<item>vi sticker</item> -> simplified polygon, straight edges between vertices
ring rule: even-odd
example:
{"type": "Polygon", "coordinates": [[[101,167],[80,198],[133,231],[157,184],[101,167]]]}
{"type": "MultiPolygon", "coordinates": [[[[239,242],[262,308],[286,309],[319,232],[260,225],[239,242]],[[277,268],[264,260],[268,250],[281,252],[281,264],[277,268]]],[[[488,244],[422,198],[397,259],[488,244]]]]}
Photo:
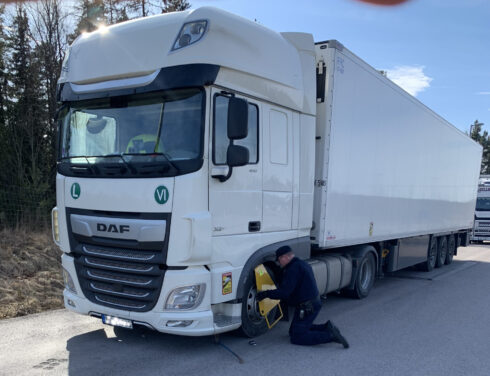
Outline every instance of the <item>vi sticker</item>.
{"type": "Polygon", "coordinates": [[[163,185],[157,187],[154,193],[154,197],[157,203],[162,205],[166,203],[168,201],[169,197],[169,192],[167,188],[163,185]]]}

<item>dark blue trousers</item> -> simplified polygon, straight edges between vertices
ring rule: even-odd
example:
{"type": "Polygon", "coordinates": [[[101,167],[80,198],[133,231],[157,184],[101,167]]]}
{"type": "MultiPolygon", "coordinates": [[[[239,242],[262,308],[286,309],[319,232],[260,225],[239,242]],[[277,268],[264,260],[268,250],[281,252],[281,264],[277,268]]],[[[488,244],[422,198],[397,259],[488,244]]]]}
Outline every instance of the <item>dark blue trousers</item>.
{"type": "Polygon", "coordinates": [[[332,338],[329,332],[324,325],[315,325],[313,322],[317,316],[321,308],[321,301],[318,299],[313,302],[314,312],[300,320],[300,310],[297,306],[295,309],[294,314],[289,331],[290,339],[291,343],[299,345],[312,345],[331,342],[332,338]]]}

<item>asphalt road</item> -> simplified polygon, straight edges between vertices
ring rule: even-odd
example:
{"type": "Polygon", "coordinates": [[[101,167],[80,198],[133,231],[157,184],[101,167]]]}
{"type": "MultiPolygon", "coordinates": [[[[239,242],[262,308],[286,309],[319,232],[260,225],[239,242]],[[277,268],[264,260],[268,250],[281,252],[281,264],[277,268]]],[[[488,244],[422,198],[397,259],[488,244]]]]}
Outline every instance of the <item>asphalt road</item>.
{"type": "Polygon", "coordinates": [[[98,319],[81,316],[62,310],[19,318],[0,321],[0,375],[203,375],[309,375],[473,375],[490,375],[490,245],[461,248],[452,265],[427,273],[412,271],[402,271],[378,281],[367,299],[359,301],[333,295],[324,304],[318,320],[332,319],[351,343],[351,348],[346,350],[336,343],[303,348],[289,344],[287,333],[288,324],[283,322],[265,335],[255,339],[255,345],[251,345],[248,340],[229,333],[220,337],[222,343],[241,357],[244,362],[240,363],[225,347],[215,344],[214,337],[180,337],[163,334],[144,329],[131,331],[104,326],[98,319]]]}

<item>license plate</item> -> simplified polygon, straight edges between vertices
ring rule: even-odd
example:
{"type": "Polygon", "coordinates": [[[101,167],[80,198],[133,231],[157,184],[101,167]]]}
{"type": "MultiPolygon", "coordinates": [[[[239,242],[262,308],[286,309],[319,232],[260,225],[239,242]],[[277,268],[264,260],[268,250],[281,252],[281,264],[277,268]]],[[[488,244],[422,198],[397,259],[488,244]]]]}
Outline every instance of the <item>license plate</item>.
{"type": "Polygon", "coordinates": [[[125,319],[113,316],[103,314],[102,317],[102,321],[103,323],[108,325],[115,326],[132,329],[133,327],[132,321],[130,320],[125,319]]]}

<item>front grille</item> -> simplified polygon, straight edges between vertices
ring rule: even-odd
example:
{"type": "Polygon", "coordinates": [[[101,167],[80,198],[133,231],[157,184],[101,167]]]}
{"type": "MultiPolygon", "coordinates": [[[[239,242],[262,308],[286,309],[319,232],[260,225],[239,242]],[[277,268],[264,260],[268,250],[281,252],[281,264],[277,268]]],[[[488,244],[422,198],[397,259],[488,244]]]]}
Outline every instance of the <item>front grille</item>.
{"type": "Polygon", "coordinates": [[[156,304],[163,281],[164,269],[162,255],[155,252],[144,252],[140,250],[98,248],[93,248],[82,244],[81,252],[77,252],[79,256],[75,261],[78,276],[84,295],[93,302],[115,308],[142,312],[150,310],[156,304]]]}
{"type": "Polygon", "coordinates": [[[488,234],[490,233],[490,229],[476,229],[475,232],[477,234],[488,234]]]}
{"type": "MultiPolygon", "coordinates": [[[[70,244],[75,260],[76,271],[83,293],[87,299],[94,303],[112,308],[140,312],[146,312],[152,309],[156,304],[160,294],[166,269],[166,252],[170,222],[170,214],[162,214],[158,218],[153,214],[146,218],[144,214],[137,218],[141,224],[143,219],[166,220],[166,230],[160,242],[140,242],[133,240],[126,240],[83,236],[73,232],[69,221],[70,244]]],[[[84,211],[77,209],[67,209],[67,219],[71,213],[98,218],[124,218],[124,213],[100,213],[84,211]]],[[[130,224],[132,218],[128,218],[130,224]]]]}

